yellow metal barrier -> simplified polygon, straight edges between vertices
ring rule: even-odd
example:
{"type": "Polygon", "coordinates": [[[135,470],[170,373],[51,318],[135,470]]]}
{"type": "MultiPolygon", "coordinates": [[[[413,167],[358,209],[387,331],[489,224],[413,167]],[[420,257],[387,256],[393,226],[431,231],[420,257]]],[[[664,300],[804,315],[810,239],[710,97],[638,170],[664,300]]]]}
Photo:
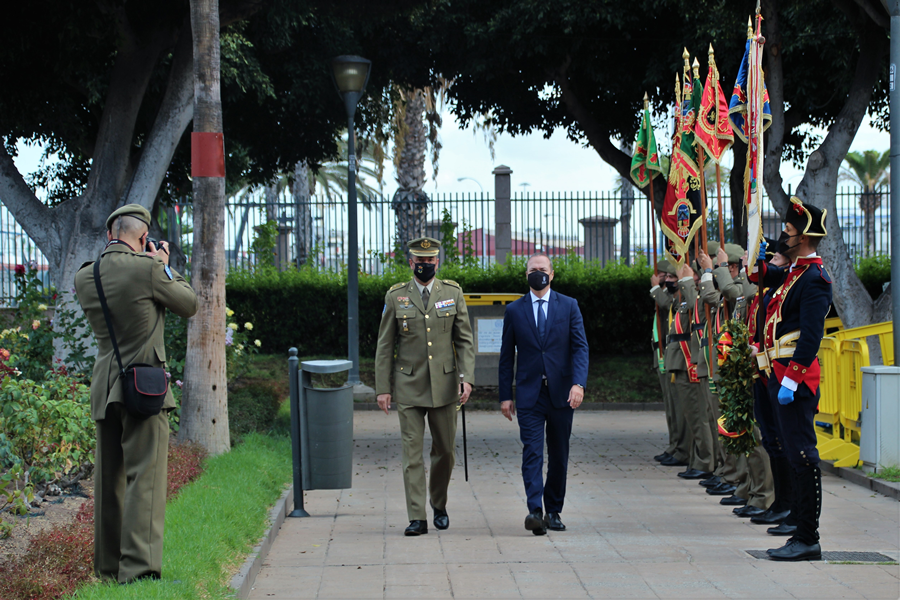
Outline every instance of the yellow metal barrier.
{"type": "Polygon", "coordinates": [[[843,323],[839,317],[833,317],[825,320],[824,331],[825,329],[825,335],[830,335],[835,332],[843,330],[843,323]]]}
{"type": "Polygon", "coordinates": [[[870,364],[870,360],[866,338],[877,334],[881,346],[884,365],[894,364],[894,350],[892,340],[892,323],[888,322],[838,331],[824,338],[820,347],[819,358],[822,370],[820,382],[821,394],[818,414],[816,418],[817,448],[822,459],[835,461],[835,466],[855,466],[859,459],[860,419],[862,403],[862,377],[861,368],[870,364]]]}
{"type": "Polygon", "coordinates": [[[520,298],[522,294],[487,293],[479,294],[473,294],[465,293],[464,297],[467,306],[506,305],[520,298]]]}

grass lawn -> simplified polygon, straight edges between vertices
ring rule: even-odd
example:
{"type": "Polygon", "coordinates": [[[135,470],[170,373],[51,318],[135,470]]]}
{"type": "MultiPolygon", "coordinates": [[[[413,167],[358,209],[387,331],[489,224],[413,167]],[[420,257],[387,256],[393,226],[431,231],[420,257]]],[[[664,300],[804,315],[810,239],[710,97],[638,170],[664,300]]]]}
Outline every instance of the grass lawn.
{"type": "Polygon", "coordinates": [[[224,598],[230,595],[229,579],[266,530],[268,513],[291,479],[290,438],[252,433],[244,436],[243,442],[228,453],[208,459],[203,476],[184,488],[166,509],[162,581],[142,581],[125,586],[106,584],[87,585],[76,592],[79,600],[123,599],[150,600],[167,598],[176,599],[224,598]]]}
{"type": "MultiPolygon", "coordinates": [[[[585,402],[662,402],[658,377],[651,356],[591,355],[585,402]]],[[[285,398],[288,394],[287,379],[287,355],[259,355],[254,358],[254,366],[250,374],[254,377],[258,374],[273,381],[278,378],[284,384],[279,384],[285,398]]],[[[326,375],[313,375],[313,385],[324,387],[341,386],[346,380],[346,372],[326,375]]],[[[364,384],[375,388],[374,358],[361,358],[360,377],[364,384]]],[[[476,388],[473,393],[472,400],[497,401],[496,388],[476,388]]],[[[319,355],[315,356],[300,357],[300,361],[309,360],[344,358],[340,357],[319,355]]]]}

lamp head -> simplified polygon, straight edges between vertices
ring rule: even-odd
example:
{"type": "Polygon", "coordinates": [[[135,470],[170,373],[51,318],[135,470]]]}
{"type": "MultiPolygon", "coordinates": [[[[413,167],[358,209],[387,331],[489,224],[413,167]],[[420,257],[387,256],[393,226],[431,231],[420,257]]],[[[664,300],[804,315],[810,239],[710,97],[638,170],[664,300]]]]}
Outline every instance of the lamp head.
{"type": "Polygon", "coordinates": [[[336,57],[332,61],[332,75],[337,89],[342,96],[348,93],[354,93],[361,95],[365,88],[369,78],[371,61],[358,56],[346,55],[336,57]]]}

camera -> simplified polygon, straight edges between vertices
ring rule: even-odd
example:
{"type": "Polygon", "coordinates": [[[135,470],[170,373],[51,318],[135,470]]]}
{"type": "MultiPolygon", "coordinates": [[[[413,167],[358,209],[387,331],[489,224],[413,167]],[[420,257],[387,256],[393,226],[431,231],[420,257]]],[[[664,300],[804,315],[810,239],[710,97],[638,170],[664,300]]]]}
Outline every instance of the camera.
{"type": "Polygon", "coordinates": [[[160,244],[163,242],[166,242],[166,240],[156,240],[148,236],[146,241],[145,252],[151,252],[150,245],[152,243],[157,251],[163,250],[164,251],[160,244]]]}

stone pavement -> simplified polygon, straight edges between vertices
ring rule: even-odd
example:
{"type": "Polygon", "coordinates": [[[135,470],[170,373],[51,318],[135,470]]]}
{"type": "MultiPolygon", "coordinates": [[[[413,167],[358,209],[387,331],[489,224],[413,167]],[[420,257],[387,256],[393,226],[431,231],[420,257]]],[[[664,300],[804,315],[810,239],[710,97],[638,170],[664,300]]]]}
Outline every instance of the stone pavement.
{"type": "MultiPolygon", "coordinates": [[[[429,521],[429,534],[414,539],[402,536],[407,520],[400,467],[399,425],[396,413],[355,412],[355,468],[352,490],[306,492],[305,506],[312,517],[285,521],[250,594],[255,598],[900,598],[900,568],[896,565],[829,564],[824,562],[780,563],[752,558],[745,550],[778,547],[785,539],[766,535],[765,528],[738,518],[695,483],[677,478],[678,468],[661,467],[650,458],[664,448],[665,424],[662,412],[577,412],[572,437],[566,505],[562,517],[569,530],[536,537],[522,527],[527,508],[520,473],[521,451],[517,427],[495,412],[468,412],[469,482],[464,481],[460,425],[457,466],[449,493],[450,529],[438,533],[429,521]]],[[[900,541],[900,503],[826,473],[821,524],[822,550],[876,551],[897,560],[900,541]]]]}

